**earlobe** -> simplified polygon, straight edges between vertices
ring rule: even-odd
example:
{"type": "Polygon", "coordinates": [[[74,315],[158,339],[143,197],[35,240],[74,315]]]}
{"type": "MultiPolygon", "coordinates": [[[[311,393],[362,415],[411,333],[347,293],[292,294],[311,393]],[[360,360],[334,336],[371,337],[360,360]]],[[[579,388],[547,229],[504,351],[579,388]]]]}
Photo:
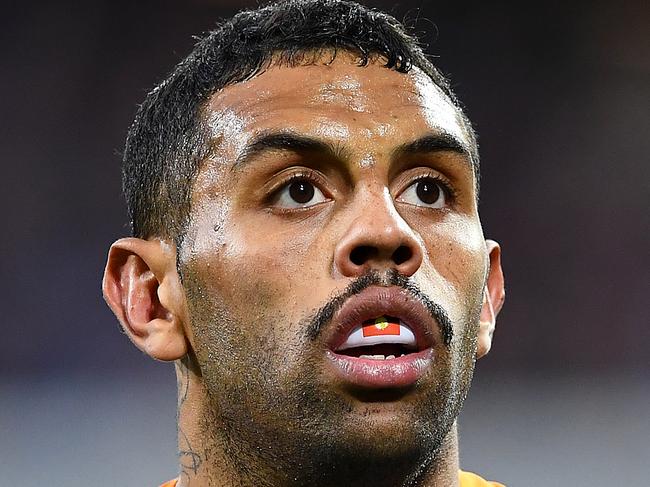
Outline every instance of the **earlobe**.
{"type": "Polygon", "coordinates": [[[175,247],[160,239],[146,240],[135,238],[126,238],[116,241],[110,248],[103,281],[103,292],[105,300],[116,316],[128,336],[137,347],[155,359],[166,361],[181,359],[187,352],[187,342],[185,334],[186,306],[175,264],[175,247]]]}
{"type": "Polygon", "coordinates": [[[481,358],[489,352],[496,324],[496,318],[502,307],[505,300],[504,278],[501,263],[501,253],[500,246],[495,242],[491,240],[485,240],[489,258],[489,265],[488,274],[484,291],[483,302],[480,315],[479,324],[477,350],[477,358],[481,358]]]}

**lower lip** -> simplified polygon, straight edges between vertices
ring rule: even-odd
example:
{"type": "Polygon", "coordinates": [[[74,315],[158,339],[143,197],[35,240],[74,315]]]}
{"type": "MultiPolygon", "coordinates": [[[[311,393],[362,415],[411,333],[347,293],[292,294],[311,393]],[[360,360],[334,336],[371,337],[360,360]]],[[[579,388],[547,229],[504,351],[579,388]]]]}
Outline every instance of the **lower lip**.
{"type": "Polygon", "coordinates": [[[329,359],[334,366],[337,375],[347,383],[360,387],[376,389],[383,388],[400,388],[414,385],[424,374],[433,361],[433,349],[429,348],[422,351],[391,359],[386,360],[364,359],[338,354],[331,351],[326,352],[329,359]]]}

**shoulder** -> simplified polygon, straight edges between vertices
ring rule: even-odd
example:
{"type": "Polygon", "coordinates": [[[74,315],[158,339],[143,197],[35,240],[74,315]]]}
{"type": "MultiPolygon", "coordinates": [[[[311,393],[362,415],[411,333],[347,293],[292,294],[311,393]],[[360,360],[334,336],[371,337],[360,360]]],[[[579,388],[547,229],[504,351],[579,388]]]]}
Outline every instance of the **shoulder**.
{"type": "Polygon", "coordinates": [[[482,478],[474,473],[461,471],[459,473],[460,487],[505,487],[503,484],[495,482],[487,481],[482,478]]]}

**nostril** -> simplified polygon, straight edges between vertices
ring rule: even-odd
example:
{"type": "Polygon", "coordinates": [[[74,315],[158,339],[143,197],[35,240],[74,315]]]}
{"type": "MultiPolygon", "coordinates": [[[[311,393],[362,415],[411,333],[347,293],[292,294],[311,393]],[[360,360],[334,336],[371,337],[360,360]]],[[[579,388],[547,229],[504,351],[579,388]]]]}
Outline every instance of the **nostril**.
{"type": "Polygon", "coordinates": [[[376,257],[378,253],[378,249],[376,247],[368,246],[358,246],[353,249],[350,254],[350,259],[354,264],[359,266],[376,257]]]}
{"type": "Polygon", "coordinates": [[[413,254],[412,250],[406,246],[399,246],[395,251],[392,256],[392,260],[396,265],[400,265],[406,262],[412,258],[413,254]]]}

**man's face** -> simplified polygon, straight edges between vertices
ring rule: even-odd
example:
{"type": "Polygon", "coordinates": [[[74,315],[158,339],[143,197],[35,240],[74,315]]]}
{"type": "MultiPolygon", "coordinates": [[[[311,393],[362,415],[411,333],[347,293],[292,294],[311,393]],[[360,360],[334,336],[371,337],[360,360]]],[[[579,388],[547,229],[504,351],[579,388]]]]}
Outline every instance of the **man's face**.
{"type": "Polygon", "coordinates": [[[453,424],[471,379],[476,349],[476,333],[486,274],[486,249],[476,205],[475,180],[469,156],[461,151],[471,144],[458,112],[436,86],[416,68],[407,75],[390,70],[378,63],[359,68],[348,56],[340,55],[333,63],[296,67],[272,67],[251,80],[225,88],[212,97],[203,116],[212,129],[214,151],[201,167],[193,189],[191,221],[178,257],[190,313],[190,336],[209,398],[204,427],[224,432],[227,440],[272,458],[278,450],[304,464],[354,451],[360,458],[401,457],[420,460],[437,449],[453,424]],[[376,318],[402,326],[401,333],[413,332],[412,341],[356,346],[349,335],[363,323],[376,318]]]}

